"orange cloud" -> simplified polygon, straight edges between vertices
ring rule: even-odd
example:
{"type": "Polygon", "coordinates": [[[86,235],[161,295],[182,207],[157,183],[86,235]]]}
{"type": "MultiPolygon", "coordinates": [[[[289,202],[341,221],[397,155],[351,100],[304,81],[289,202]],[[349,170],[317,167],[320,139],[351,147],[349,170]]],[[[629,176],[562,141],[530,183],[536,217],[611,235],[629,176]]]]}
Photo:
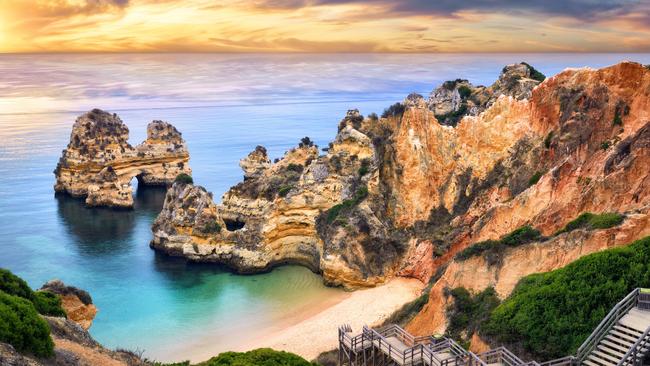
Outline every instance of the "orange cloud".
{"type": "Polygon", "coordinates": [[[590,3],[583,0],[553,0],[548,2],[513,0],[502,2],[499,8],[490,8],[485,1],[442,1],[431,4],[419,1],[390,2],[386,0],[353,1],[337,0],[259,0],[255,1],[233,0],[221,3],[205,0],[177,1],[165,0],[0,0],[0,52],[467,52],[648,51],[650,34],[649,10],[646,5],[623,6],[612,0],[585,8],[590,3]],[[567,3],[566,12],[562,13],[562,3],[567,3]],[[583,16],[573,10],[584,9],[583,16]]]}

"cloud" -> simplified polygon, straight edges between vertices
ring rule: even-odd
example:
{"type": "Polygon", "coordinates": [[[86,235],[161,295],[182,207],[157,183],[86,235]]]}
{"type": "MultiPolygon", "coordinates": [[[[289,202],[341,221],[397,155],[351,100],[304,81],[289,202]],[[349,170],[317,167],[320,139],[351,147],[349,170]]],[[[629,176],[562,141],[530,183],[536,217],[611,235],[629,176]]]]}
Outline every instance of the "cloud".
{"type": "Polygon", "coordinates": [[[490,0],[402,0],[398,1],[388,0],[260,0],[253,3],[259,7],[270,8],[293,9],[315,6],[353,4],[379,6],[386,9],[386,14],[397,15],[401,14],[446,16],[451,17],[461,12],[468,11],[513,13],[522,12],[559,16],[566,16],[581,19],[595,19],[600,18],[611,12],[622,14],[632,10],[635,6],[641,4],[641,0],[502,0],[498,1],[490,0]]]}

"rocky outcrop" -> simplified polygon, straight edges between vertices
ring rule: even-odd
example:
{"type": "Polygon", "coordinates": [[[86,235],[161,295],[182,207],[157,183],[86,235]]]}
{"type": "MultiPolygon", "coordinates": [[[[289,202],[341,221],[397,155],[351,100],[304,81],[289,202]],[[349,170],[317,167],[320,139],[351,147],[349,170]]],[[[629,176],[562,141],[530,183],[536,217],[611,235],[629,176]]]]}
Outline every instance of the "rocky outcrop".
{"type": "Polygon", "coordinates": [[[53,293],[60,296],[61,300],[61,305],[66,314],[67,318],[80,325],[84,330],[88,330],[91,326],[94,319],[97,313],[97,308],[93,303],[90,295],[85,291],[72,286],[68,286],[59,280],[52,280],[43,285],[39,291],[45,291],[53,293]]]}
{"type": "Polygon", "coordinates": [[[458,251],[475,242],[502,236],[528,223],[549,236],[585,210],[598,213],[608,211],[633,212],[649,205],[648,169],[650,121],[650,71],[637,63],[623,63],[599,70],[585,69],[567,70],[540,83],[543,76],[527,64],[509,65],[490,88],[475,87],[462,80],[453,82],[458,96],[436,92],[427,100],[415,93],[386,110],[382,118],[364,118],[354,109],[340,122],[337,136],[322,156],[308,139],[272,165],[260,146],[241,162],[245,179],[224,194],[221,205],[214,202],[210,193],[197,186],[178,184],[169,191],[163,211],[154,224],[152,247],[193,260],[224,263],[242,272],[264,271],[280,263],[299,263],[323,274],[326,283],[351,287],[375,285],[394,275],[411,276],[426,281],[442,266],[448,263],[458,251]],[[476,110],[462,114],[454,126],[442,124],[436,115],[468,102],[466,87],[476,110]]]}
{"type": "Polygon", "coordinates": [[[444,82],[441,86],[432,91],[427,102],[429,109],[433,112],[440,124],[454,126],[466,115],[477,116],[489,107],[502,95],[510,96],[517,100],[529,99],[534,88],[546,77],[527,63],[519,63],[505,66],[497,81],[489,87],[475,86],[465,79],[458,79],[444,82]]]}
{"type": "Polygon", "coordinates": [[[88,206],[102,206],[128,208],[133,206],[132,188],[130,183],[133,177],[137,177],[139,184],[150,185],[170,185],[179,173],[190,174],[188,151],[179,131],[169,123],[161,121],[152,121],[147,128],[147,139],[135,148],[128,143],[129,131],[127,127],[117,115],[95,109],[78,117],[73,127],[69,144],[63,152],[54,172],[56,177],[55,192],[64,192],[76,197],[84,197],[88,206]]]}

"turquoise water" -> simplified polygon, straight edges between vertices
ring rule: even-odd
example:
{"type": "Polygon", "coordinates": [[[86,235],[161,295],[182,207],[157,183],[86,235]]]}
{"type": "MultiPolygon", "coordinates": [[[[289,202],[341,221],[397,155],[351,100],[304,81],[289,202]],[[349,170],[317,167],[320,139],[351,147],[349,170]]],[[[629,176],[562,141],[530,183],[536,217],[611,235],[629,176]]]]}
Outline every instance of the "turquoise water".
{"type": "Polygon", "coordinates": [[[188,359],[195,343],[211,344],[215,352],[236,347],[245,332],[258,336],[277,326],[288,317],[341,294],[340,290],[325,288],[317,275],[297,266],[280,267],[270,273],[252,276],[236,276],[216,266],[191,264],[157,254],[148,247],[151,223],[162,205],[164,189],[137,189],[134,211],[89,210],[77,199],[53,196],[53,171],[62,148],[67,144],[72,123],[80,112],[96,107],[118,113],[131,129],[131,143],[143,141],[147,123],[154,119],[168,120],[180,129],[188,143],[194,180],[219,196],[243,177],[237,162],[258,144],[266,145],[273,159],[296,144],[301,137],[309,136],[324,147],[335,135],[337,123],[349,108],[359,108],[363,114],[377,112],[413,91],[426,94],[443,80],[464,77],[476,84],[490,84],[505,64],[525,60],[549,76],[568,66],[604,66],[628,59],[650,64],[650,55],[561,55],[134,55],[0,55],[0,266],[11,269],[35,287],[54,277],[90,291],[100,311],[90,332],[107,346],[144,349],[147,356],[162,360],[188,359]]]}

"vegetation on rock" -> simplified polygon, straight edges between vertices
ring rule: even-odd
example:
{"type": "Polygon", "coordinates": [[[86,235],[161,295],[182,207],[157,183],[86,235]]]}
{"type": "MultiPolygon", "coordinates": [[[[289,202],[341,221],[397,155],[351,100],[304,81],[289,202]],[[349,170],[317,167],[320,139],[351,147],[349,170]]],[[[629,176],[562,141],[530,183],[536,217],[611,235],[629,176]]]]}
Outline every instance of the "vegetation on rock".
{"type": "Polygon", "coordinates": [[[556,234],[568,232],[581,228],[585,228],[589,230],[596,229],[605,229],[620,225],[624,219],[624,215],[617,213],[609,213],[595,214],[588,212],[584,212],[575,219],[567,223],[563,229],[559,230],[556,234]]]}
{"type": "MultiPolygon", "coordinates": [[[[263,348],[245,352],[225,352],[207,361],[196,364],[193,366],[317,366],[317,364],[309,362],[297,355],[283,351],[278,351],[267,348],[263,348]]],[[[169,364],[156,364],[156,366],[190,366],[189,361],[169,364]]]]}
{"type": "Polygon", "coordinates": [[[538,81],[543,82],[546,78],[546,76],[542,73],[529,64],[524,62],[521,63],[525,65],[530,69],[530,78],[538,81]]]}
{"type": "Polygon", "coordinates": [[[189,175],[185,173],[179,173],[175,179],[176,184],[177,183],[186,184],[193,184],[193,178],[189,175]]]}
{"type": "Polygon", "coordinates": [[[345,200],[343,202],[332,207],[327,211],[327,220],[328,224],[333,223],[340,213],[345,210],[353,207],[357,205],[362,201],[368,196],[368,188],[364,186],[357,189],[353,197],[353,198],[345,200]]]}
{"type": "Polygon", "coordinates": [[[39,316],[39,313],[44,315],[65,316],[65,313],[61,307],[61,300],[57,295],[47,292],[34,292],[25,281],[4,269],[0,269],[0,342],[8,343],[20,352],[30,353],[39,357],[49,357],[53,355],[54,344],[50,336],[50,329],[45,320],[39,316]]]}
{"type": "Polygon", "coordinates": [[[395,117],[401,117],[403,114],[405,110],[405,105],[401,103],[398,102],[390,106],[384,110],[381,116],[382,118],[395,117]]]}
{"type": "Polygon", "coordinates": [[[451,338],[467,343],[471,337],[490,316],[492,311],[501,303],[493,287],[489,287],[477,294],[473,295],[466,288],[460,287],[448,291],[448,295],[453,297],[453,303],[447,307],[446,312],[449,320],[446,332],[451,338]]]}
{"type": "Polygon", "coordinates": [[[489,320],[482,328],[481,334],[516,348],[522,347],[533,355],[544,360],[573,354],[613,306],[635,288],[650,286],[650,237],[646,237],[627,246],[611,249],[586,256],[558,270],[523,277],[510,296],[492,312],[489,320]]]}
{"type": "Polygon", "coordinates": [[[516,229],[510,233],[505,235],[498,240],[485,240],[474,244],[457,253],[455,257],[456,260],[462,261],[481,254],[485,254],[487,262],[492,265],[500,262],[500,258],[504,250],[508,247],[513,247],[539,240],[543,238],[540,232],[530,226],[526,225],[516,229]]]}
{"type": "Polygon", "coordinates": [[[538,183],[544,173],[539,171],[536,171],[531,177],[528,182],[529,186],[532,186],[538,183]]]}

